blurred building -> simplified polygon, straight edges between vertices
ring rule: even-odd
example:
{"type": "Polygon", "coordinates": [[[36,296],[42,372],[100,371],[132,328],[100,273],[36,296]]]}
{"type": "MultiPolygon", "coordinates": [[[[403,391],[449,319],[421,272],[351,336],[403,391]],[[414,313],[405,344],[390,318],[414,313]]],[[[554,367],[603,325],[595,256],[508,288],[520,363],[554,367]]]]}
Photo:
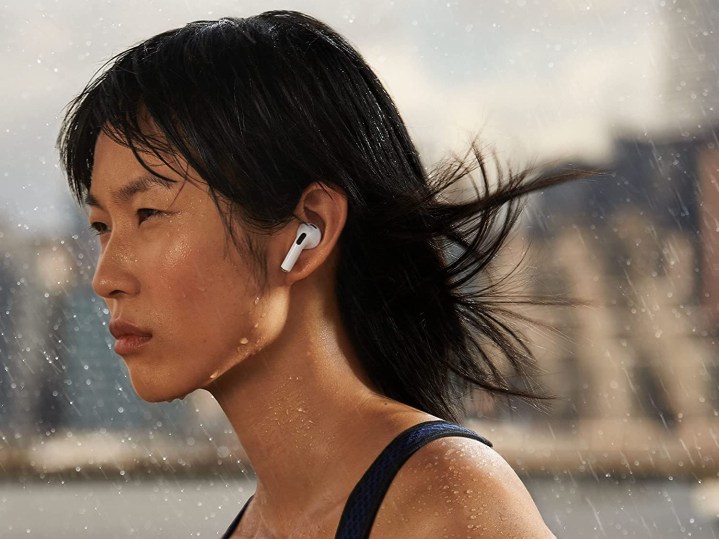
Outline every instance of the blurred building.
{"type": "Polygon", "coordinates": [[[622,419],[628,417],[648,417],[670,429],[681,418],[709,418],[713,396],[715,359],[709,340],[717,327],[710,318],[703,284],[708,272],[703,262],[708,246],[702,235],[699,160],[708,141],[698,137],[688,141],[679,136],[676,140],[642,141],[629,138],[617,139],[616,161],[601,175],[547,191],[538,199],[528,239],[537,257],[551,267],[538,267],[535,293],[567,295],[595,302],[597,307],[573,309],[576,316],[563,312],[557,326],[570,328],[569,343],[588,342],[589,347],[564,350],[556,369],[570,376],[560,376],[555,385],[574,389],[574,396],[564,416],[622,419]]]}
{"type": "Polygon", "coordinates": [[[685,135],[716,125],[719,121],[719,17],[719,11],[714,0],[673,0],[662,3],[661,10],[667,28],[663,60],[668,72],[665,85],[666,113],[670,118],[669,127],[685,135]]]}
{"type": "Polygon", "coordinates": [[[14,411],[13,401],[15,382],[10,363],[12,359],[18,356],[19,342],[15,337],[16,333],[14,318],[17,297],[12,292],[17,285],[18,278],[15,273],[10,247],[12,241],[9,227],[4,221],[0,221],[0,424],[8,424],[14,411]]]}
{"type": "Polygon", "coordinates": [[[702,298],[710,317],[713,328],[719,328],[719,142],[714,138],[710,138],[700,149],[697,156],[700,198],[700,228],[703,246],[702,261],[702,298]]]}

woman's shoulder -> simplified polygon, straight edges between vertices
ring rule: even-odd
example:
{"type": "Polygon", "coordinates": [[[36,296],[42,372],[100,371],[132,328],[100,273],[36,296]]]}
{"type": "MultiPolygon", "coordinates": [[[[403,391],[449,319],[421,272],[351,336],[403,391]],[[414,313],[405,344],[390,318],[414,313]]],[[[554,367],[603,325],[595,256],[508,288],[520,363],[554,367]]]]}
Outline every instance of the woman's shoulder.
{"type": "Polygon", "coordinates": [[[373,537],[393,536],[393,530],[403,530],[403,536],[435,537],[532,538],[549,538],[554,537],[545,525],[537,508],[520,479],[505,460],[493,449],[475,439],[460,437],[445,437],[430,442],[417,451],[399,471],[387,492],[373,527],[373,537]]]}

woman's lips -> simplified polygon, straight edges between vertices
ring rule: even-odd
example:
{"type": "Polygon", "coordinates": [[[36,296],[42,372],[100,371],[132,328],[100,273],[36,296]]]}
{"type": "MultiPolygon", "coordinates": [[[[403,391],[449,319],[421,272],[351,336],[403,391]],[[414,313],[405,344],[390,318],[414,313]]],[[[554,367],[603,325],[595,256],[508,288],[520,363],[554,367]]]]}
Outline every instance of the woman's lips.
{"type": "Polygon", "coordinates": [[[111,334],[117,339],[114,348],[115,352],[119,355],[126,355],[134,353],[140,350],[140,348],[147,344],[152,337],[152,334],[145,330],[126,320],[116,319],[109,322],[109,329],[111,334]]]}
{"type": "Polygon", "coordinates": [[[127,355],[138,352],[139,350],[149,342],[152,337],[145,335],[136,335],[128,334],[117,338],[114,347],[115,353],[119,355],[127,355]]]}

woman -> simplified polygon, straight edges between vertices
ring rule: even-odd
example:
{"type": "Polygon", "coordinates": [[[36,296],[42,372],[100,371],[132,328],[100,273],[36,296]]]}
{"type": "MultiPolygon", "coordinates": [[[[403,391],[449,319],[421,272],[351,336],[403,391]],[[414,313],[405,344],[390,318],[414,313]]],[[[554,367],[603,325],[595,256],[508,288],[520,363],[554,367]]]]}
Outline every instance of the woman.
{"type": "Polygon", "coordinates": [[[72,192],[89,207],[89,219],[102,247],[92,287],[108,304],[116,351],[126,362],[134,389],[147,402],[171,401],[202,387],[216,398],[235,430],[257,476],[257,491],[226,532],[225,537],[552,537],[526,490],[508,464],[477,434],[457,426],[463,396],[473,384],[497,395],[532,395],[508,383],[511,375],[530,383],[531,353],[507,323],[488,267],[519,214],[520,195],[570,179],[570,175],[525,181],[528,173],[507,176],[490,193],[482,155],[475,149],[472,164],[448,162],[428,176],[392,100],[357,52],[329,27],[298,12],[276,11],[249,18],[200,21],[157,35],[124,52],[69,105],[58,143],[72,192]],[[444,195],[473,168],[480,167],[486,191],[474,201],[450,202],[444,195]],[[514,370],[508,374],[489,352],[492,347],[514,370]]]}

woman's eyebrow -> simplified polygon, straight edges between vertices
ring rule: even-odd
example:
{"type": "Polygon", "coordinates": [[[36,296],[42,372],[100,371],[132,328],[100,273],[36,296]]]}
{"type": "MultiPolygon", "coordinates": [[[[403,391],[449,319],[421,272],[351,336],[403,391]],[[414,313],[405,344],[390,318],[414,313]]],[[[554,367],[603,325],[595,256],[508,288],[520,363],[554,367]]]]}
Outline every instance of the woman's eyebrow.
{"type": "MultiPolygon", "coordinates": [[[[153,175],[148,174],[139,177],[126,184],[114,192],[111,196],[114,203],[118,205],[124,204],[131,200],[134,196],[140,193],[145,192],[155,187],[159,186],[170,191],[176,182],[168,179],[153,175]]],[[[85,194],[84,205],[97,207],[103,209],[102,205],[96,197],[89,191],[85,194]]]]}

